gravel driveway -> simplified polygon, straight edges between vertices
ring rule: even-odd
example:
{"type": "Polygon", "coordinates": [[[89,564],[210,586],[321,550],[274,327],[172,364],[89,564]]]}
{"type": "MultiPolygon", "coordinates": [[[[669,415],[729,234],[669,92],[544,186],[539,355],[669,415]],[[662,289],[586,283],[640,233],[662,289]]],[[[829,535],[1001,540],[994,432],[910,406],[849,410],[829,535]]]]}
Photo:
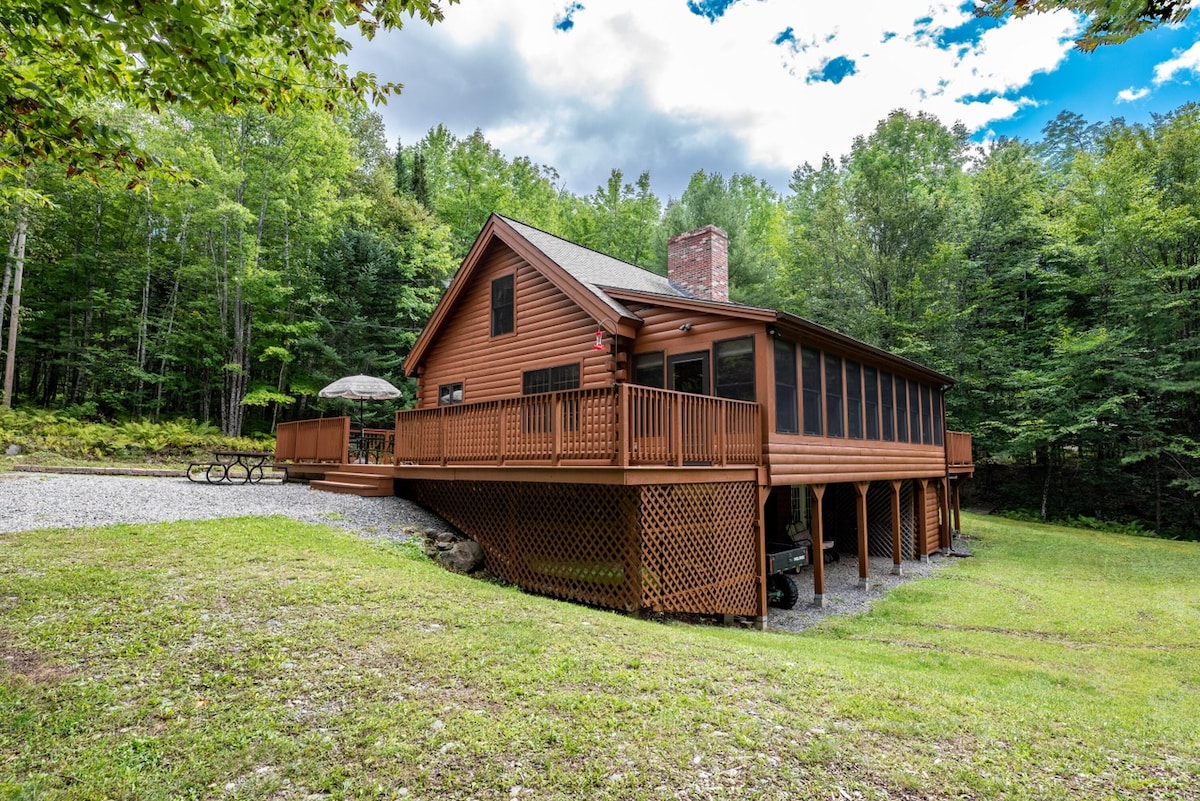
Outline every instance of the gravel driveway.
{"type": "Polygon", "coordinates": [[[334,525],[367,536],[404,540],[424,530],[444,531],[448,524],[416,504],[394,497],[368,498],[310,490],[306,484],[267,482],[251,485],[213,485],[190,482],[185,478],[172,478],[74,474],[0,473],[0,533],[50,528],[71,528],[123,523],[144,523],[246,516],[284,515],[301,521],[334,525]]]}
{"type": "MultiPolygon", "coordinates": [[[[190,482],[186,479],[68,474],[0,473],[0,533],[52,528],[86,527],[120,523],[144,523],[245,516],[283,515],[300,521],[333,525],[365,537],[380,537],[401,541],[422,535],[424,531],[444,531],[450,527],[440,518],[410,501],[395,497],[367,498],[311,490],[301,483],[215,486],[190,482]]],[[[811,567],[794,576],[801,598],[794,610],[770,609],[769,630],[799,631],[832,614],[859,614],[897,585],[929,574],[956,559],[937,555],[927,562],[905,561],[903,576],[891,576],[891,558],[870,559],[871,589],[859,588],[856,556],[850,555],[826,566],[825,607],[811,607],[813,592],[811,567]]],[[[956,537],[953,551],[969,554],[968,543],[956,537]]]]}

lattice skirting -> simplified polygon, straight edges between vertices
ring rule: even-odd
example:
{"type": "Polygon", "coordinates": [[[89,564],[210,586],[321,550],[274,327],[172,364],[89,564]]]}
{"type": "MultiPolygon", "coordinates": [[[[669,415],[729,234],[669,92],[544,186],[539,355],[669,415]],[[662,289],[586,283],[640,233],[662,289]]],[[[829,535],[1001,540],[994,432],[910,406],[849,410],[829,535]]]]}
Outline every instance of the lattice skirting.
{"type": "Polygon", "coordinates": [[[757,488],[752,482],[635,486],[506,482],[414,481],[410,484],[416,501],[430,507],[481,545],[490,571],[528,590],[626,611],[642,609],[708,614],[765,615],[758,523],[757,488]]]}
{"type": "MultiPolygon", "coordinates": [[[[867,496],[869,556],[893,558],[892,516],[891,511],[892,488],[890,482],[878,481],[870,485],[867,496]]],[[[900,487],[901,549],[901,559],[914,559],[915,547],[913,520],[912,490],[910,481],[903,481],[900,487]]]]}

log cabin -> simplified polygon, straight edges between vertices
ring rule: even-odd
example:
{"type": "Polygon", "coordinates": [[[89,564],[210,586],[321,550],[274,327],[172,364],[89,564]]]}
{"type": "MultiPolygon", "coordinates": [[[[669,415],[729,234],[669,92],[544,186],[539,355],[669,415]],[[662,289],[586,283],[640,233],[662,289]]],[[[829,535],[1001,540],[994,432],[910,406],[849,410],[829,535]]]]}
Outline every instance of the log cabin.
{"type": "Polygon", "coordinates": [[[312,486],[349,491],[368,486],[413,497],[480,543],[490,571],[528,590],[615,609],[697,613],[765,620],[769,602],[795,603],[795,583],[781,579],[773,555],[781,553],[812,572],[813,604],[824,603],[824,559],[837,552],[857,556],[861,586],[870,586],[869,556],[891,557],[893,573],[903,571],[903,562],[947,551],[958,525],[959,485],[973,473],[970,435],[945,429],[944,394],[955,382],[939,372],[789,313],[729,302],[727,235],[712,225],[670,239],[667,276],[656,274],[495,213],[489,218],[404,364],[418,386],[415,409],[398,412],[384,464],[354,465],[345,445],[347,418],[281,424],[277,456],[296,475],[315,468],[325,475],[312,486]]]}

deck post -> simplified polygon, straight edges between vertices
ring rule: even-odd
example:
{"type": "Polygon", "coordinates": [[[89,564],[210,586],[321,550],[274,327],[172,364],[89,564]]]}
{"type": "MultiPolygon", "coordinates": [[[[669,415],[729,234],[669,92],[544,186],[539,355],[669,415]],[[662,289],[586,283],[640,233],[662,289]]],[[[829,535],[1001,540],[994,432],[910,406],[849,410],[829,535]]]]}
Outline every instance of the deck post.
{"type": "Polygon", "coordinates": [[[916,540],[915,545],[915,553],[920,562],[929,562],[929,555],[927,549],[927,533],[929,523],[927,513],[927,498],[929,479],[925,478],[915,479],[920,492],[914,493],[914,510],[915,514],[914,527],[916,540]]]}
{"type": "Polygon", "coordinates": [[[765,507],[769,500],[771,486],[759,484],[757,494],[758,533],[756,561],[758,565],[759,580],[758,585],[758,602],[760,629],[765,628],[765,621],[768,614],[767,589],[767,560],[766,551],[767,529],[765,507]]]}
{"type": "Polygon", "coordinates": [[[901,480],[891,480],[891,502],[893,561],[892,575],[903,575],[902,560],[902,534],[900,498],[901,480]]]}
{"type": "Polygon", "coordinates": [[[950,516],[948,478],[943,477],[937,484],[939,500],[939,545],[943,554],[947,554],[951,551],[950,516]]]}
{"type": "Polygon", "coordinates": [[[617,422],[620,452],[619,457],[619,465],[626,468],[630,466],[631,456],[631,443],[633,424],[631,412],[631,395],[628,385],[620,384],[617,389],[619,401],[619,418],[617,422]]]}
{"type": "Polygon", "coordinates": [[[724,467],[727,463],[727,409],[726,404],[717,404],[716,434],[717,452],[717,458],[716,463],[720,466],[724,467]]]}
{"type": "Polygon", "coordinates": [[[562,397],[559,392],[553,393],[551,413],[552,447],[551,464],[558,465],[562,457],[563,445],[563,410],[562,397]]]}
{"type": "Polygon", "coordinates": [[[856,498],[857,542],[859,577],[859,587],[865,590],[870,590],[868,526],[867,515],[867,495],[870,484],[869,480],[862,482],[855,482],[856,498]]]}
{"type": "Polygon", "coordinates": [[[683,420],[682,395],[674,394],[671,399],[671,410],[672,414],[671,427],[671,451],[674,466],[681,467],[684,463],[683,420]]]}
{"type": "Polygon", "coordinates": [[[814,583],[814,593],[813,606],[824,607],[825,586],[824,565],[823,530],[823,495],[826,488],[826,484],[815,484],[810,486],[813,498],[812,507],[810,511],[810,531],[812,543],[812,560],[814,583]]]}
{"type": "Polygon", "coordinates": [[[951,484],[953,515],[953,535],[961,535],[960,508],[960,490],[961,482],[955,479],[951,484]]]}

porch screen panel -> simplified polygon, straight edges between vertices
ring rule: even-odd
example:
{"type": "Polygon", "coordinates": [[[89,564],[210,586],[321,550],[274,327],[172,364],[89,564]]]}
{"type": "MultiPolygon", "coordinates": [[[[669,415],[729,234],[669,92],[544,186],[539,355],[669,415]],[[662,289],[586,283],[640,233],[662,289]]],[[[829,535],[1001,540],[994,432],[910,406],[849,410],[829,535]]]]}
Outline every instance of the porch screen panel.
{"type": "Polygon", "coordinates": [[[917,445],[921,442],[921,409],[920,388],[917,382],[909,380],[908,385],[909,429],[910,441],[917,445]]]}
{"type": "Polygon", "coordinates": [[[896,438],[898,442],[905,443],[909,441],[908,428],[907,395],[907,381],[903,378],[896,375],[895,380],[896,424],[896,438]]]}
{"type": "Polygon", "coordinates": [[[938,446],[943,446],[943,437],[944,425],[943,412],[944,396],[940,393],[936,393],[933,400],[934,424],[934,444],[938,446]]]}
{"type": "Polygon", "coordinates": [[[880,375],[880,387],[882,430],[882,437],[884,441],[895,441],[895,413],[892,375],[884,370],[880,375]]]}
{"type": "Polygon", "coordinates": [[[922,440],[925,445],[933,444],[932,427],[933,418],[932,409],[932,393],[929,386],[924,384],[920,386],[921,397],[922,419],[922,440]]]}
{"type": "Polygon", "coordinates": [[[802,369],[803,421],[805,434],[819,436],[823,433],[821,366],[821,356],[819,351],[809,348],[802,348],[802,369]]]}
{"type": "Polygon", "coordinates": [[[841,358],[830,354],[825,354],[825,391],[827,411],[827,436],[834,437],[844,437],[844,422],[842,364],[841,358]]]}
{"type": "Polygon", "coordinates": [[[880,440],[879,413],[879,397],[878,374],[876,369],[872,367],[865,367],[863,373],[864,387],[865,432],[868,440],[880,440]]]}
{"type": "Polygon", "coordinates": [[[847,423],[847,434],[850,439],[863,439],[863,391],[861,377],[861,368],[859,363],[847,360],[845,364],[847,423]]]}
{"type": "Polygon", "coordinates": [[[799,433],[796,356],[794,344],[777,338],[774,343],[776,431],[780,433],[799,433]]]}

